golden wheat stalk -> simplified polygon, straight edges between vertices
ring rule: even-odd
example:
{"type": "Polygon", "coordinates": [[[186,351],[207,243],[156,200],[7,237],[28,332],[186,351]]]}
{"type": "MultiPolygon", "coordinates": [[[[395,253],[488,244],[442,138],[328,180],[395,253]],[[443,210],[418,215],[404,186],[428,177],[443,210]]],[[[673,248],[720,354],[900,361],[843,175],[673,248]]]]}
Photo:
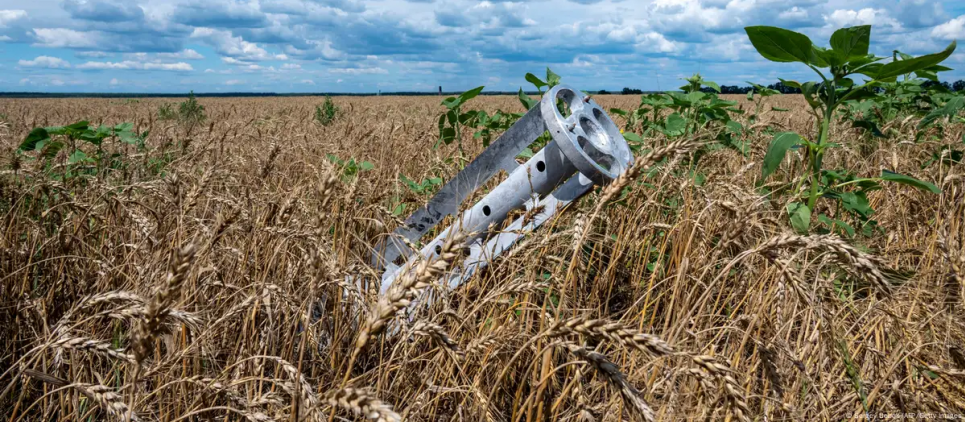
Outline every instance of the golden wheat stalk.
{"type": "Polygon", "coordinates": [[[333,407],[342,409],[350,412],[354,414],[376,422],[397,422],[401,421],[401,416],[393,411],[392,407],[382,402],[376,397],[366,390],[351,388],[344,388],[330,391],[325,394],[324,399],[327,403],[333,407]]]}

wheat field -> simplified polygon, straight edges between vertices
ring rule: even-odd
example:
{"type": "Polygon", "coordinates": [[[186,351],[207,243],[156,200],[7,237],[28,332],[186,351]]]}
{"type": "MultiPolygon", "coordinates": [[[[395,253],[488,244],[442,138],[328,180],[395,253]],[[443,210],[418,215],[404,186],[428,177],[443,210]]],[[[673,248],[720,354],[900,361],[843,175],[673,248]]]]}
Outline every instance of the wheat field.
{"type": "MultiPolygon", "coordinates": [[[[936,140],[914,143],[909,120],[893,122],[894,138],[870,143],[845,124],[831,127],[838,148],[828,152],[825,168],[846,167],[866,175],[890,169],[938,185],[941,195],[890,184],[870,195],[880,232],[872,236],[797,235],[788,227],[785,204],[763,195],[758,184],[769,135],[749,123],[750,154],[710,147],[701,135],[674,141],[650,136],[630,175],[586,195],[458,289],[449,291],[433,282],[464,255],[460,238],[451,239],[438,260],[421,262],[385,295],[379,297],[378,276],[367,264],[371,249],[429,197],[409,190],[399,179],[451,178],[461,167],[454,144],[436,148],[439,97],[336,97],[341,115],[327,127],[313,121],[319,97],[289,98],[201,98],[208,120],[197,124],[157,119],[158,108],[172,99],[0,99],[0,331],[0,417],[7,421],[139,420],[144,421],[575,421],[724,420],[728,421],[843,420],[903,414],[965,415],[965,180],[960,166],[923,165],[939,146],[961,144],[963,127],[950,127],[936,140]],[[15,150],[33,127],[66,124],[83,119],[95,124],[133,123],[137,131],[150,130],[145,149],[107,142],[101,148],[120,157],[117,168],[87,177],[53,179],[15,150]],[[375,167],[349,176],[326,156],[370,161],[375,167]],[[430,292],[438,299],[429,306],[405,306],[430,292]]],[[[768,104],[792,110],[764,114],[766,125],[811,135],[813,123],[800,96],[768,97],[768,104]]],[[[793,151],[767,186],[793,186],[803,173],[793,151]]],[[[522,111],[514,97],[479,97],[476,107],[522,111]]],[[[638,96],[596,96],[603,107],[633,108],[638,96]]],[[[483,150],[469,132],[462,135],[469,159],[483,150]]]]}

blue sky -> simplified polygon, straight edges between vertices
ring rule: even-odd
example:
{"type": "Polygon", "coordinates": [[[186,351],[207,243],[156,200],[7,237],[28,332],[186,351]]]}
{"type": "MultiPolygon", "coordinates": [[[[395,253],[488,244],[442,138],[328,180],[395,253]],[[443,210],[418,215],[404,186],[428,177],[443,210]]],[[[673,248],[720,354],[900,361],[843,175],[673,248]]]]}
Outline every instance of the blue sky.
{"type": "MultiPolygon", "coordinates": [[[[894,48],[915,55],[942,50],[952,39],[965,40],[965,2],[917,0],[631,0],[507,1],[419,0],[0,0],[0,91],[95,92],[332,92],[431,91],[440,85],[449,92],[486,84],[488,90],[514,90],[526,84],[522,76],[529,71],[541,76],[548,65],[566,81],[584,90],[634,88],[649,90],[676,88],[683,78],[697,71],[720,84],[774,83],[777,77],[811,79],[810,71],[798,65],[767,63],[754,51],[742,29],[746,25],[774,25],[801,31],[823,46],[835,28],[872,23],[872,51],[887,56],[894,48]]],[[[950,67],[965,69],[964,47],[946,62],[950,67]]],[[[945,80],[965,79],[965,70],[943,73],[945,80]]]]}

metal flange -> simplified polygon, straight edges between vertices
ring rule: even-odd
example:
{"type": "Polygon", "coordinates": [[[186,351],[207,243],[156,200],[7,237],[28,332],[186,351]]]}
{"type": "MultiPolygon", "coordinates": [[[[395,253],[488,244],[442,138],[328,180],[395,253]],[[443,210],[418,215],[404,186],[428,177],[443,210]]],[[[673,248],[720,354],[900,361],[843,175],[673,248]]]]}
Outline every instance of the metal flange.
{"type": "Polygon", "coordinates": [[[547,129],[570,162],[583,174],[598,184],[607,184],[632,165],[633,159],[630,149],[617,126],[594,100],[580,91],[566,85],[557,85],[546,93],[540,103],[541,113],[547,129]],[[561,111],[561,106],[569,113],[565,117],[561,111]]]}

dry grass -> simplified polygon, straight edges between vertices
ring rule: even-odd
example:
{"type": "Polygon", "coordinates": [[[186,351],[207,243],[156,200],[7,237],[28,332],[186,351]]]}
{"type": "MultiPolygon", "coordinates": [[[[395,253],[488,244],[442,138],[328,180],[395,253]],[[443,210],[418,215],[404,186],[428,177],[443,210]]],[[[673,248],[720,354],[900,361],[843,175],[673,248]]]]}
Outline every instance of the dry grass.
{"type": "MultiPolygon", "coordinates": [[[[366,265],[372,248],[400,223],[388,208],[397,199],[417,208],[427,197],[408,191],[398,178],[452,177],[458,170],[454,146],[434,150],[438,98],[336,98],[345,114],[327,127],[312,122],[315,98],[200,99],[210,119],[192,127],[154,118],[161,100],[0,100],[0,155],[0,407],[2,420],[287,421],[310,420],[514,421],[573,420],[843,420],[868,412],[965,413],[965,314],[965,205],[963,169],[922,165],[940,145],[961,143],[962,127],[949,128],[941,140],[915,144],[904,131],[914,123],[895,122],[899,138],[870,145],[846,126],[833,127],[834,140],[845,147],[829,151],[825,168],[847,167],[867,176],[886,168],[936,183],[944,193],[937,195],[889,184],[870,198],[885,234],[848,240],[832,236],[789,234],[783,203],[763,197],[754,185],[769,138],[758,123],[750,133],[751,158],[726,149],[705,152],[695,170],[707,177],[703,184],[676,168],[650,169],[656,161],[639,157],[634,172],[611,187],[586,196],[456,291],[445,291],[434,279],[461,258],[461,238],[451,239],[439,260],[417,262],[385,296],[379,296],[378,276],[366,265]],[[128,120],[151,133],[146,152],[111,143],[104,148],[127,157],[127,167],[95,178],[55,180],[40,174],[37,163],[13,153],[31,127],[69,123],[82,119],[113,124],[128,120]],[[371,161],[376,169],[344,179],[325,154],[371,161]],[[428,294],[439,300],[410,307],[428,294]],[[628,185],[630,196],[616,200],[628,185]]],[[[810,134],[810,121],[799,96],[768,98],[767,102],[796,112],[765,114],[768,126],[810,134]]],[[[660,138],[647,140],[678,164],[701,146],[701,138],[671,144],[660,138]]],[[[802,174],[797,157],[784,164],[769,185],[791,187],[802,174]]],[[[473,101],[486,109],[520,110],[514,97],[485,97],[473,101]]],[[[605,107],[632,108],[638,97],[596,96],[605,107]]],[[[483,148],[466,133],[467,152],[475,155],[483,148]]]]}

